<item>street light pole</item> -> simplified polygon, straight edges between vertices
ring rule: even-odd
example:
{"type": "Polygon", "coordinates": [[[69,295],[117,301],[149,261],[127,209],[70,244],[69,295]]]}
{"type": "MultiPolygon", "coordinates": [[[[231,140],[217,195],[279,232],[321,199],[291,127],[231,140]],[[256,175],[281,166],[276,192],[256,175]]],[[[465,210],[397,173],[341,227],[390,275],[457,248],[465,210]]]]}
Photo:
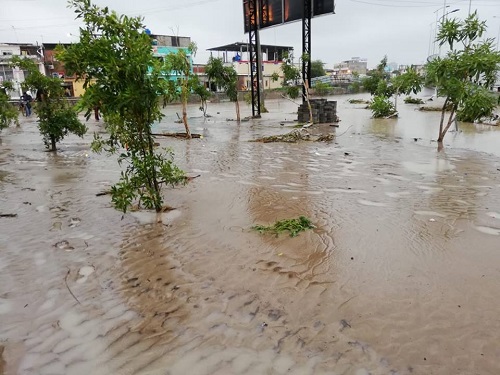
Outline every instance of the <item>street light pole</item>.
{"type": "Polygon", "coordinates": [[[436,15],[435,26],[436,24],[434,31],[434,39],[433,46],[432,55],[434,55],[436,51],[435,52],[435,47],[437,35],[438,23],[439,12],[441,9],[445,9],[443,11],[443,15],[445,11],[449,6],[449,5],[443,8],[439,8],[435,11],[434,12],[436,15]]]}

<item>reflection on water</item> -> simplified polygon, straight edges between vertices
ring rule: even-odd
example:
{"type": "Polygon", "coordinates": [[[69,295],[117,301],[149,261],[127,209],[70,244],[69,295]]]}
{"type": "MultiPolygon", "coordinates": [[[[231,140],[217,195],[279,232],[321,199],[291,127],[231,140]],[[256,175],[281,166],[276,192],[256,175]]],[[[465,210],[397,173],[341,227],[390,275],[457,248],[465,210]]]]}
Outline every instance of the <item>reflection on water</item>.
{"type": "MultiPolygon", "coordinates": [[[[288,101],[270,101],[265,105],[272,111],[262,119],[239,124],[222,120],[233,115],[233,104],[213,105],[209,112],[221,112],[207,121],[201,118],[192,119],[192,127],[206,136],[192,141],[159,139],[160,145],[174,148],[177,162],[191,175],[202,175],[183,187],[166,190],[166,203],[175,208],[158,223],[154,214],[142,212],[122,216],[110,207],[109,197],[95,197],[120,175],[114,158],[87,153],[91,135],[84,140],[68,137],[57,156],[45,153],[37,132],[27,125],[3,132],[0,212],[17,212],[17,218],[0,218],[0,355],[0,369],[7,374],[425,374],[499,374],[496,332],[500,332],[497,295],[500,223],[499,159],[473,150],[490,152],[500,133],[495,130],[461,124],[462,132],[450,134],[445,152],[438,153],[432,140],[437,129],[437,113],[420,113],[400,103],[400,119],[371,120],[369,111],[354,108],[339,96],[339,114],[342,120],[335,143],[266,144],[246,142],[256,137],[292,130],[279,124],[295,110],[288,101]],[[317,227],[296,237],[260,235],[249,228],[256,223],[267,224],[301,215],[309,216],[317,227]]],[[[155,126],[158,131],[177,131],[175,108],[167,108],[166,120],[155,126]]]]}

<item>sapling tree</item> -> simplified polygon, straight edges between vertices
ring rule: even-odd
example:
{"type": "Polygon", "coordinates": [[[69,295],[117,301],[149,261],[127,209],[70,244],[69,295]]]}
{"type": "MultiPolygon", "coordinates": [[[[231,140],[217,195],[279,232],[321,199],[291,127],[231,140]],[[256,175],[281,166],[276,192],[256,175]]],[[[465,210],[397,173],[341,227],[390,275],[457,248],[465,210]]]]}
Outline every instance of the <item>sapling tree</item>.
{"type": "Polygon", "coordinates": [[[198,76],[195,75],[190,78],[191,82],[189,84],[190,88],[191,86],[194,94],[195,93],[199,97],[200,101],[200,105],[199,109],[203,112],[203,116],[207,118],[207,100],[210,98],[211,94],[205,86],[199,79],[198,76]]]}
{"type": "Polygon", "coordinates": [[[90,117],[93,108],[98,106],[104,117],[106,129],[110,134],[106,139],[94,133],[93,151],[106,151],[119,154],[118,163],[126,165],[119,182],[111,188],[113,206],[125,212],[136,203],[138,207],[143,207],[161,212],[163,207],[162,185],[175,185],[186,181],[185,175],[173,162],[173,152],[156,153],[151,127],[163,117],[159,100],[159,96],[170,96],[173,88],[162,72],[162,63],[154,58],[149,35],[144,30],[144,25],[140,17],[129,17],[99,6],[92,4],[90,0],[71,0],[70,4],[74,8],[78,19],[82,20],[85,26],[80,29],[80,38],[79,42],[59,51],[58,58],[64,62],[67,72],[83,80],[86,90],[80,102],[82,108],[87,109],[86,116],[90,117]]]}
{"type": "Polygon", "coordinates": [[[83,137],[87,130],[86,126],[79,121],[77,111],[65,98],[61,78],[47,77],[38,70],[38,66],[31,60],[15,56],[11,60],[12,65],[29,72],[23,84],[24,88],[36,93],[40,100],[33,105],[38,118],[38,126],[45,145],[50,151],[56,151],[56,145],[70,133],[83,137]]]}
{"type": "Polygon", "coordinates": [[[399,74],[391,79],[391,84],[393,88],[394,102],[394,107],[397,112],[397,101],[400,94],[409,95],[412,93],[416,94],[422,90],[424,79],[413,67],[410,67],[405,73],[399,74]]]}
{"type": "Polygon", "coordinates": [[[235,103],[237,121],[240,121],[240,110],[238,98],[238,92],[237,88],[238,82],[238,76],[233,66],[224,66],[222,59],[213,57],[211,56],[208,61],[205,70],[209,80],[210,81],[215,83],[217,87],[222,88],[228,97],[230,101],[235,103]]]}
{"type": "Polygon", "coordinates": [[[187,138],[191,138],[191,134],[187,119],[187,104],[191,91],[195,82],[191,77],[195,76],[192,70],[191,57],[195,55],[197,50],[197,45],[192,41],[187,48],[187,50],[183,49],[179,49],[176,53],[171,53],[166,56],[164,61],[163,70],[169,74],[178,87],[177,93],[179,93],[182,105],[182,120],[185,127],[187,138]]]}
{"type": "Polygon", "coordinates": [[[387,117],[397,115],[397,101],[400,94],[418,93],[421,89],[423,84],[423,77],[418,74],[415,69],[410,68],[403,74],[398,73],[394,78],[386,71],[387,63],[387,56],[384,56],[376,68],[368,73],[368,77],[363,80],[363,86],[372,94],[373,98],[369,106],[372,111],[373,117],[387,117]],[[390,100],[394,95],[394,104],[390,100]]]}
{"type": "Polygon", "coordinates": [[[13,105],[9,103],[9,97],[7,93],[13,89],[12,82],[8,81],[4,81],[0,86],[0,131],[14,123],[19,126],[18,116],[19,112],[13,105]]]}
{"type": "Polygon", "coordinates": [[[450,50],[444,58],[438,57],[426,65],[427,80],[436,86],[438,95],[445,98],[442,110],[439,129],[438,142],[441,147],[445,135],[455,120],[467,121],[472,122],[491,114],[496,105],[496,98],[488,91],[495,81],[500,68],[500,52],[495,50],[493,39],[481,39],[487,29],[486,22],[479,20],[476,11],[464,20],[452,19],[445,19],[440,25],[437,40],[440,45],[448,45],[450,50]],[[445,113],[449,109],[449,116],[445,124],[445,113]]]}
{"type": "Polygon", "coordinates": [[[282,84],[282,86],[285,90],[286,94],[292,99],[297,99],[300,95],[300,84],[302,84],[304,88],[302,95],[304,99],[307,103],[309,111],[309,121],[312,125],[313,121],[312,108],[310,102],[310,98],[308,82],[304,78],[301,73],[301,67],[303,63],[309,59],[309,55],[305,54],[299,59],[299,66],[296,66],[293,62],[293,57],[285,54],[281,67],[284,77],[282,84]]]}

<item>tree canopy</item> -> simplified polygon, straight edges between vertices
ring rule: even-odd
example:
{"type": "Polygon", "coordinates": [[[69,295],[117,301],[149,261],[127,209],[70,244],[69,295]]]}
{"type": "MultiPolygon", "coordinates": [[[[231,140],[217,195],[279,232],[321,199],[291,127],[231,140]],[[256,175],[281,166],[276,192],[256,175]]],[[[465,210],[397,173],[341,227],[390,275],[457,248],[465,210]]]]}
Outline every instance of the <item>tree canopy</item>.
{"type": "Polygon", "coordinates": [[[322,76],[326,75],[326,73],[324,67],[324,63],[320,60],[319,59],[311,62],[311,78],[319,77],[322,76]]]}
{"type": "Polygon", "coordinates": [[[236,106],[237,121],[240,121],[240,113],[238,99],[238,92],[237,88],[238,84],[238,78],[237,73],[233,66],[225,66],[221,58],[215,58],[211,56],[209,59],[205,68],[205,71],[208,77],[209,81],[214,82],[218,87],[222,88],[228,97],[230,101],[235,102],[236,106]]]}
{"type": "Polygon", "coordinates": [[[158,97],[173,95],[177,91],[172,81],[165,78],[163,63],[153,56],[150,37],[146,32],[141,18],[120,15],[106,7],[102,7],[92,4],[90,0],[73,0],[69,2],[75,10],[76,16],[86,24],[80,31],[80,41],[65,49],[60,49],[58,58],[63,61],[69,74],[76,74],[78,78],[84,80],[85,93],[80,103],[88,118],[93,108],[97,106],[103,114],[109,137],[104,139],[99,135],[94,135],[93,150],[99,152],[103,150],[113,153],[119,152],[119,164],[126,163],[126,168],[122,171],[120,181],[112,187],[112,200],[116,208],[125,212],[135,203],[148,209],[162,210],[161,186],[165,184],[177,184],[185,181],[184,173],[173,164],[173,156],[171,152],[164,154],[155,152],[151,126],[163,117],[158,97]]]}
{"type": "Polygon", "coordinates": [[[37,65],[31,60],[14,56],[11,62],[11,64],[29,72],[23,83],[23,89],[31,91],[36,94],[38,100],[35,106],[35,110],[38,117],[38,126],[44,142],[45,146],[52,151],[56,151],[56,144],[60,142],[69,133],[73,133],[81,137],[85,134],[87,130],[86,126],[79,121],[77,111],[65,98],[61,79],[57,77],[48,77],[40,72],[37,65]]]}
{"type": "Polygon", "coordinates": [[[437,37],[439,45],[448,45],[449,51],[445,57],[439,57],[429,62],[426,66],[427,81],[436,86],[438,95],[446,98],[443,106],[439,132],[438,142],[442,142],[448,129],[455,120],[474,122],[482,117],[491,115],[496,103],[495,98],[488,89],[494,84],[500,68],[500,53],[494,49],[494,39],[481,40],[487,28],[486,22],[479,20],[476,11],[464,20],[452,19],[446,19],[441,23],[437,37]],[[446,109],[451,109],[446,126],[444,122],[446,109]]]}

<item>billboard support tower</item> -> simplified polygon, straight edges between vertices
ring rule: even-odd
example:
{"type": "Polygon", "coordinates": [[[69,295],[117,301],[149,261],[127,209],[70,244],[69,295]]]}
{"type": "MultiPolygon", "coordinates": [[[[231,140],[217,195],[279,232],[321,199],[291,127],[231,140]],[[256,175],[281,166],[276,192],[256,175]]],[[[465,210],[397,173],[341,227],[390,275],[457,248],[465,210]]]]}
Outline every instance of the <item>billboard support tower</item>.
{"type": "Polygon", "coordinates": [[[260,101],[260,80],[261,60],[259,50],[260,42],[259,38],[258,11],[258,0],[248,0],[249,19],[250,23],[249,32],[249,46],[250,62],[251,84],[252,108],[252,116],[259,118],[261,114],[260,101]]]}
{"type": "Polygon", "coordinates": [[[305,104],[306,92],[306,88],[305,83],[307,82],[308,87],[311,88],[311,30],[312,8],[312,0],[303,0],[304,7],[302,21],[302,68],[303,87],[302,89],[303,93],[302,100],[305,104]],[[307,56],[307,58],[303,57],[307,56]]]}

